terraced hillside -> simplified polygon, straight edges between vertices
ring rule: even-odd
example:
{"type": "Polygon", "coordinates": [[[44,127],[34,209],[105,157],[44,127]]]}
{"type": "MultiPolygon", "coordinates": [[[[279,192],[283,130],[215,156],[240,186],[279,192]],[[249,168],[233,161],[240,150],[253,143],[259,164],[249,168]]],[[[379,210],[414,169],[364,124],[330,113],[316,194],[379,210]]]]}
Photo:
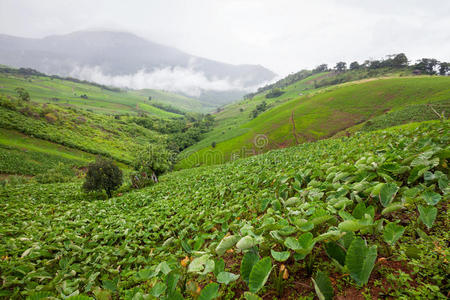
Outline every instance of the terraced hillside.
{"type": "Polygon", "coordinates": [[[129,113],[134,114],[143,112],[162,117],[175,117],[179,115],[158,108],[151,105],[152,101],[174,106],[186,111],[192,111],[205,112],[214,108],[195,99],[180,95],[164,91],[152,90],[123,90],[92,84],[63,79],[50,76],[40,75],[27,75],[15,69],[1,67],[0,70],[0,94],[13,96],[17,95],[15,88],[20,87],[28,91],[32,100],[41,103],[49,103],[78,108],[87,109],[95,112],[107,114],[124,114],[129,113]],[[150,95],[153,99],[148,101],[150,95]]]}
{"type": "MultiPolygon", "coordinates": [[[[217,116],[219,127],[209,134],[205,140],[185,151],[185,158],[179,163],[178,168],[184,168],[199,165],[220,163],[239,157],[265,152],[270,149],[282,148],[307,141],[312,141],[329,137],[356,125],[388,112],[397,111],[412,105],[439,102],[439,105],[447,105],[450,100],[450,77],[421,77],[376,78],[343,84],[316,90],[310,90],[310,94],[298,96],[267,111],[252,120],[248,121],[248,110],[244,109],[239,117],[239,107],[252,107],[252,101],[259,103],[260,99],[249,100],[236,104],[217,116]],[[211,148],[212,141],[216,142],[215,148],[211,148]]],[[[268,100],[269,106],[277,101],[285,101],[290,98],[268,100]]],[[[430,118],[438,118],[433,113],[430,118]]]]}
{"type": "Polygon", "coordinates": [[[107,200],[100,200],[96,194],[82,194],[79,183],[28,185],[5,189],[0,187],[0,297],[12,299],[76,296],[80,299],[147,299],[272,299],[313,298],[316,293],[327,299],[393,298],[400,299],[444,299],[448,296],[449,191],[448,180],[450,152],[450,122],[415,123],[338,139],[329,139],[274,151],[222,165],[190,169],[171,173],[162,177],[159,184],[107,200]]]}

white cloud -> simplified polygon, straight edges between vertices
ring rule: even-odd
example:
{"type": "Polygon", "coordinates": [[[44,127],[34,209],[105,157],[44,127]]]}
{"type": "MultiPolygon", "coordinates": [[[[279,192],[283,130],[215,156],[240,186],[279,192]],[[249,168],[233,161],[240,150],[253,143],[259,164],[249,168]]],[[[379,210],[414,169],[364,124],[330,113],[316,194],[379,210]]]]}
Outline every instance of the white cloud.
{"type": "Polygon", "coordinates": [[[232,81],[228,79],[209,79],[201,72],[189,68],[177,67],[156,69],[149,71],[143,69],[133,74],[119,75],[111,75],[105,74],[99,66],[94,67],[84,66],[76,66],[70,74],[70,76],[85,80],[91,81],[106,85],[136,89],[142,89],[146,88],[153,89],[158,89],[176,92],[180,92],[190,96],[197,97],[201,95],[204,90],[217,91],[240,90],[248,92],[254,90],[255,87],[249,88],[244,86],[238,81],[232,81]]]}

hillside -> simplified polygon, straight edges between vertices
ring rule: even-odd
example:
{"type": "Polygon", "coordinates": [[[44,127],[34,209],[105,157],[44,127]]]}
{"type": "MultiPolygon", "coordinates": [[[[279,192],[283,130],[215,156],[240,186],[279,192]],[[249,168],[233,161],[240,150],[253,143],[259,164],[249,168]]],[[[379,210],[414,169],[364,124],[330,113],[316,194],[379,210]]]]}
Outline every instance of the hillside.
{"type": "Polygon", "coordinates": [[[179,115],[160,109],[151,105],[154,102],[161,103],[177,107],[185,111],[206,112],[213,109],[211,106],[203,103],[198,100],[166,91],[152,90],[122,90],[93,83],[85,82],[53,76],[49,76],[29,69],[15,69],[3,67],[0,70],[0,94],[15,96],[17,95],[15,88],[21,87],[28,91],[33,101],[41,103],[50,103],[80,108],[106,114],[124,114],[128,113],[132,114],[143,113],[164,117],[179,117],[179,115]],[[148,100],[148,96],[152,96],[152,100],[148,100]]]}
{"type": "MultiPolygon", "coordinates": [[[[198,165],[222,163],[236,157],[241,157],[263,152],[271,149],[282,148],[307,141],[312,141],[330,137],[353,126],[390,111],[396,111],[411,105],[438,102],[444,105],[448,104],[450,93],[450,77],[432,77],[420,76],[414,77],[373,78],[323,88],[304,90],[305,79],[284,89],[285,93],[277,98],[265,99],[264,93],[225,108],[223,112],[217,114],[217,126],[203,141],[184,151],[185,158],[178,165],[179,169],[198,165]],[[248,115],[251,110],[264,99],[267,103],[270,109],[262,113],[254,119],[250,119],[248,115]],[[215,148],[210,147],[212,142],[216,143],[215,148]],[[302,95],[296,94],[302,89],[302,95]]],[[[438,117],[431,115],[431,120],[438,117]]]]}
{"type": "MultiPolygon", "coordinates": [[[[448,171],[450,122],[427,122],[361,134],[350,138],[329,139],[274,151],[219,166],[204,167],[174,172],[163,176],[159,184],[107,200],[99,200],[98,194],[85,194],[80,191],[80,183],[24,185],[0,190],[0,243],[1,297],[13,299],[76,295],[81,294],[103,299],[118,298],[144,298],[195,299],[201,294],[200,299],[236,299],[246,294],[245,299],[283,299],[303,297],[311,300],[316,293],[343,298],[399,298],[444,299],[448,292],[448,219],[448,171]]],[[[318,96],[328,99],[331,91],[318,96]]],[[[380,80],[377,84],[389,84],[380,80]]]]}

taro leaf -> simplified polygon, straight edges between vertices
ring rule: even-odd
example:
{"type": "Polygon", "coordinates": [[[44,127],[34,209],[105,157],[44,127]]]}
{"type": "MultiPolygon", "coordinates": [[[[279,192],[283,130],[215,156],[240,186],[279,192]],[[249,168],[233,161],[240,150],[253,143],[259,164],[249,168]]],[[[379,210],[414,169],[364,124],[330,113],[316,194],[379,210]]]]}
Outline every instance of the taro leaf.
{"type": "Polygon", "coordinates": [[[223,238],[215,250],[218,255],[221,256],[228,250],[232,248],[239,240],[239,236],[232,235],[224,238],[223,238]]]}
{"type": "Polygon", "coordinates": [[[186,241],[182,240],[180,241],[182,242],[180,242],[183,249],[189,254],[191,254],[192,250],[188,243],[186,241]]]}
{"type": "Polygon", "coordinates": [[[371,273],[377,256],[377,248],[375,245],[368,247],[365,242],[361,237],[356,237],[352,242],[347,252],[345,264],[350,273],[351,277],[354,279],[357,284],[361,286],[367,283],[369,279],[371,273]]]}
{"type": "Polygon", "coordinates": [[[330,280],[328,276],[324,273],[320,271],[318,271],[316,277],[312,279],[316,293],[319,299],[320,300],[332,300],[334,296],[334,291],[330,280]]]}
{"type": "Polygon", "coordinates": [[[398,202],[395,202],[391,203],[386,207],[382,210],[381,214],[384,215],[388,214],[390,213],[404,208],[404,205],[402,203],[398,202]]]}
{"type": "Polygon", "coordinates": [[[214,299],[218,297],[219,284],[215,283],[211,283],[209,284],[203,288],[197,300],[210,300],[214,299]]]}
{"type": "Polygon", "coordinates": [[[278,252],[271,249],[271,254],[274,259],[279,262],[283,262],[287,260],[290,256],[290,252],[288,251],[278,252]]]}
{"type": "Polygon", "coordinates": [[[393,246],[403,234],[405,230],[405,228],[404,227],[392,222],[386,225],[383,232],[383,237],[386,243],[387,243],[392,246],[393,246]]]}
{"type": "Polygon", "coordinates": [[[346,232],[344,236],[340,239],[341,244],[343,245],[345,249],[348,249],[352,242],[355,237],[355,234],[352,232],[346,232]]]}
{"type": "Polygon", "coordinates": [[[297,197],[292,197],[288,199],[284,203],[286,207],[290,206],[294,206],[299,203],[300,203],[300,199],[297,197]]]}
{"type": "Polygon", "coordinates": [[[275,211],[280,211],[281,209],[281,202],[278,200],[273,200],[271,203],[272,206],[275,211]]]}
{"type": "Polygon", "coordinates": [[[427,203],[428,204],[433,206],[437,204],[441,199],[442,198],[440,194],[437,193],[432,191],[425,191],[422,195],[422,197],[427,203]]]}
{"type": "Polygon", "coordinates": [[[247,300],[261,300],[263,299],[258,296],[250,292],[245,292],[244,294],[244,298],[247,300]]]}
{"type": "Polygon", "coordinates": [[[417,180],[427,171],[431,168],[430,167],[419,165],[417,166],[415,166],[410,172],[410,174],[408,178],[408,184],[414,183],[417,180]]]}
{"type": "Polygon", "coordinates": [[[228,285],[230,282],[235,281],[239,278],[239,276],[238,274],[234,274],[229,272],[220,272],[217,277],[217,281],[220,283],[222,283],[228,285]]]}
{"type": "Polygon", "coordinates": [[[307,250],[311,249],[314,245],[315,242],[313,240],[313,234],[309,232],[305,232],[307,233],[303,233],[298,239],[298,241],[300,245],[303,250],[307,250]]]}
{"type": "Polygon", "coordinates": [[[167,263],[168,262],[164,261],[160,263],[155,270],[155,275],[159,274],[159,272],[161,272],[166,275],[171,271],[171,269],[167,263]]]}
{"type": "Polygon", "coordinates": [[[26,298],[26,300],[38,300],[52,298],[55,296],[50,292],[36,292],[26,298]]]}
{"type": "Polygon", "coordinates": [[[225,265],[225,263],[223,259],[221,258],[219,259],[214,260],[215,264],[214,270],[213,272],[216,277],[219,273],[224,271],[225,265]]]}
{"type": "Polygon", "coordinates": [[[235,246],[241,250],[246,250],[251,248],[255,245],[255,241],[252,236],[247,235],[239,240],[239,242],[235,246]]]}
{"type": "Polygon", "coordinates": [[[432,227],[437,215],[437,208],[432,206],[425,206],[419,205],[418,208],[418,210],[420,214],[419,218],[428,228],[429,229],[432,227]]]}
{"type": "Polygon", "coordinates": [[[64,299],[71,300],[94,300],[94,298],[84,295],[73,295],[75,296],[71,296],[67,298],[64,299]]]}
{"type": "Polygon", "coordinates": [[[350,231],[352,232],[357,231],[366,226],[362,225],[359,221],[350,220],[346,220],[348,221],[344,221],[339,224],[338,227],[341,231],[350,231]]]}
{"type": "Polygon", "coordinates": [[[272,262],[270,257],[265,257],[256,263],[253,267],[250,273],[249,282],[249,288],[250,292],[255,293],[256,293],[264,286],[268,279],[271,271],[272,269],[272,262]]]}
{"type": "Polygon", "coordinates": [[[104,280],[103,282],[103,286],[104,288],[113,292],[117,291],[117,286],[119,279],[118,277],[117,277],[112,280],[104,280]]]}
{"type": "Polygon", "coordinates": [[[260,212],[264,212],[267,208],[269,203],[270,203],[271,200],[267,198],[263,198],[265,199],[261,199],[259,205],[259,210],[260,212]]]}
{"type": "Polygon", "coordinates": [[[249,282],[250,273],[251,273],[253,267],[259,259],[258,256],[255,252],[250,251],[245,254],[241,262],[240,271],[242,279],[248,284],[249,282]]]}
{"type": "Polygon", "coordinates": [[[167,288],[166,284],[165,284],[161,282],[157,282],[153,287],[150,292],[150,294],[157,298],[164,293],[167,288]]]}
{"type": "Polygon", "coordinates": [[[385,183],[381,188],[379,194],[380,203],[385,207],[393,200],[399,188],[395,183],[385,183]]]}
{"type": "Polygon", "coordinates": [[[288,237],[284,242],[284,245],[288,248],[295,251],[301,249],[301,246],[297,239],[296,239],[292,237],[288,237]]]}
{"type": "Polygon", "coordinates": [[[343,267],[345,264],[346,253],[345,251],[338,243],[334,242],[330,242],[326,244],[326,252],[331,258],[335,260],[343,267]]]}
{"type": "Polygon", "coordinates": [[[205,254],[192,260],[189,265],[188,268],[188,272],[195,272],[197,273],[202,271],[205,267],[210,255],[209,254],[205,254]]]}
{"type": "Polygon", "coordinates": [[[154,273],[151,269],[147,268],[148,269],[143,269],[137,272],[135,276],[136,278],[137,279],[143,281],[150,279],[152,276],[153,278],[154,273]]]}
{"type": "Polygon", "coordinates": [[[167,285],[168,294],[172,294],[175,290],[178,282],[181,276],[182,275],[172,272],[170,272],[166,277],[166,287],[167,285]]]}

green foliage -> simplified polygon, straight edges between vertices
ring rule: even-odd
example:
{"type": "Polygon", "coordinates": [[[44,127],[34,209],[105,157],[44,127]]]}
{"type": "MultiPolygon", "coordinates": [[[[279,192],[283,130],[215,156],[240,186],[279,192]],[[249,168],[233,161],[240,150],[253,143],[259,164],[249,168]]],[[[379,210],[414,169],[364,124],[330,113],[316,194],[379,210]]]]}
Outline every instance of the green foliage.
{"type": "Polygon", "coordinates": [[[67,182],[73,179],[74,175],[75,175],[73,170],[66,165],[60,162],[54,167],[55,168],[49,169],[44,173],[39,174],[35,176],[35,180],[39,183],[50,183],[67,182]]]}
{"type": "Polygon", "coordinates": [[[217,283],[210,283],[202,290],[198,298],[198,300],[211,300],[217,298],[218,294],[219,286],[217,283]]]}
{"type": "Polygon", "coordinates": [[[112,196],[112,192],[121,186],[123,181],[122,176],[122,171],[110,160],[98,157],[95,162],[89,164],[84,184],[83,185],[83,190],[88,191],[105,190],[109,198],[112,196]]]}
{"type": "Polygon", "coordinates": [[[392,222],[387,224],[384,228],[383,233],[383,238],[387,244],[388,243],[392,247],[399,239],[403,234],[405,230],[406,229],[402,226],[392,222]]]}
{"type": "Polygon", "coordinates": [[[334,291],[329,278],[326,274],[320,271],[318,271],[316,277],[312,279],[316,293],[319,299],[322,300],[332,300],[334,296],[334,291]]]}
{"type": "Polygon", "coordinates": [[[30,100],[30,96],[28,92],[23,88],[19,87],[18,87],[14,90],[17,92],[18,96],[21,101],[29,102],[30,100]]]}
{"type": "Polygon", "coordinates": [[[272,262],[270,258],[271,257],[265,257],[254,264],[250,273],[249,280],[249,288],[250,292],[255,293],[256,293],[264,286],[268,279],[271,271],[272,269],[272,262]]]}
{"type": "MultiPolygon", "coordinates": [[[[403,259],[408,266],[414,266],[414,277],[417,283],[414,287],[396,286],[396,292],[414,296],[445,294],[446,262],[448,234],[446,229],[448,189],[445,182],[448,169],[449,122],[445,121],[409,125],[376,132],[361,133],[349,138],[324,140],[275,151],[215,167],[201,167],[162,175],[159,184],[126,193],[122,196],[99,201],[99,195],[82,193],[79,182],[0,187],[0,261],[2,298],[26,298],[39,290],[51,291],[57,297],[67,297],[74,293],[97,296],[104,292],[112,298],[148,298],[158,281],[167,286],[159,297],[171,299],[195,298],[197,287],[215,281],[221,272],[235,273],[241,263],[241,276],[234,282],[218,285],[218,297],[232,298],[256,277],[255,264],[264,260],[269,266],[274,251],[281,253],[289,252],[289,258],[284,263],[291,274],[306,274],[309,268],[314,274],[318,269],[332,273],[352,274],[357,285],[371,274],[371,283],[381,276],[389,262],[370,272],[370,257],[375,247],[384,245],[381,224],[406,219],[405,233],[395,244],[394,260],[403,259]],[[435,206],[437,213],[432,229],[414,236],[418,226],[416,205],[425,205],[424,193],[431,190],[442,198],[435,206]],[[386,182],[395,182],[399,189],[392,204],[402,203],[404,208],[386,216],[378,214],[384,209],[374,188],[386,182]],[[363,226],[354,233],[341,230],[338,225],[349,220],[363,226]],[[242,252],[235,245],[246,236],[252,237],[253,247],[242,252]],[[294,250],[284,247],[288,238],[294,239],[294,250]],[[324,248],[332,259],[335,269],[322,255],[324,248]],[[277,211],[270,204],[274,199],[279,203],[277,211]],[[300,260],[303,254],[304,249],[309,253],[300,260]],[[184,262],[189,255],[189,266],[184,262]]],[[[279,290],[275,279],[281,276],[270,271],[273,276],[263,285],[267,295],[275,295],[279,290]]],[[[336,294],[341,296],[341,287],[353,288],[347,277],[336,276],[336,294]]],[[[296,283],[296,275],[285,280],[286,290],[296,283]]],[[[260,283],[251,286],[256,289],[260,283]]]]}
{"type": "Polygon", "coordinates": [[[360,237],[356,237],[351,243],[346,256],[345,264],[349,271],[352,278],[357,284],[361,286],[367,283],[369,279],[371,273],[377,256],[377,247],[374,245],[370,247],[366,245],[366,242],[360,237]]]}
{"type": "MultiPolygon", "coordinates": [[[[169,151],[162,145],[154,144],[148,144],[145,149],[137,153],[133,165],[138,174],[142,176],[140,183],[134,183],[135,187],[142,187],[148,184],[150,181],[157,182],[157,177],[158,177],[171,169],[172,166],[173,154],[169,151]],[[147,182],[142,183],[143,180],[147,182]]],[[[134,177],[137,175],[131,175],[134,177]]]]}
{"type": "Polygon", "coordinates": [[[419,213],[419,218],[429,229],[432,228],[433,225],[437,215],[437,208],[432,206],[426,206],[418,205],[418,210],[420,214],[419,213]]]}

